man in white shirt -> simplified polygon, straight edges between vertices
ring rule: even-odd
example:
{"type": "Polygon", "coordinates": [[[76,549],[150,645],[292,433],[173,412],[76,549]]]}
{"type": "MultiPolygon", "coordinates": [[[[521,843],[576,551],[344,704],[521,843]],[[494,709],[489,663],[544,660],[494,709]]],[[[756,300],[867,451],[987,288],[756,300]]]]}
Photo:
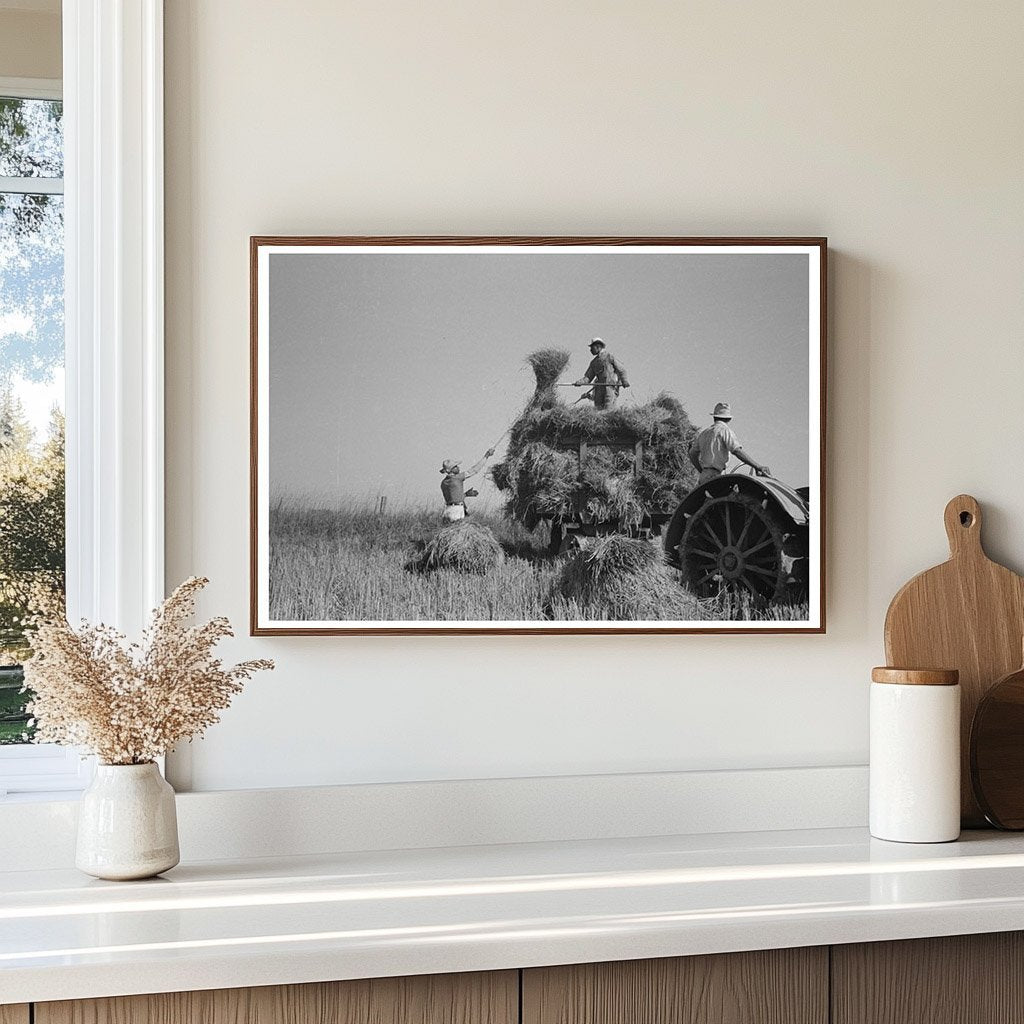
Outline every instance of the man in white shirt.
{"type": "Polygon", "coordinates": [[[712,414],[714,421],[712,425],[701,430],[695,435],[688,452],[690,460],[699,473],[698,485],[702,485],[725,472],[731,455],[735,455],[739,460],[753,468],[758,476],[771,476],[769,468],[747,455],[729,424],[732,417],[730,403],[718,403],[712,414]]]}

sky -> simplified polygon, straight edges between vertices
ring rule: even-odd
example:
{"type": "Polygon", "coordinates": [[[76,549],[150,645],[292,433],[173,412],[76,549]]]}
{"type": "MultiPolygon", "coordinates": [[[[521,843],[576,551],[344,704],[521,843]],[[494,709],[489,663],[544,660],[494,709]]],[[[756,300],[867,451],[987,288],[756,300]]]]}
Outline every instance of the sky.
{"type": "MultiPolygon", "coordinates": [[[[39,444],[48,436],[52,409],[65,406],[65,382],[63,366],[63,202],[60,196],[51,197],[42,220],[29,234],[17,230],[17,210],[33,201],[31,196],[6,194],[0,216],[0,388],[9,388],[19,401],[39,444]]],[[[63,137],[60,102],[44,100],[22,100],[17,103],[18,117],[12,119],[9,105],[6,118],[0,118],[0,176],[61,177],[63,137]]]]}
{"type": "MultiPolygon", "coordinates": [[[[56,408],[63,411],[65,403],[65,379],[63,367],[57,366],[50,369],[49,375],[41,374],[39,379],[29,379],[16,372],[4,373],[4,367],[0,366],[0,382],[5,382],[21,402],[23,412],[36,438],[41,441],[46,437],[50,426],[52,410],[56,408]]],[[[0,312],[0,339],[7,335],[15,335],[21,338],[30,336],[33,329],[33,319],[25,313],[0,312]]],[[[4,282],[2,263],[0,258],[0,288],[4,282]]],[[[14,294],[10,297],[12,304],[18,302],[18,297],[14,294]]]]}
{"type": "Polygon", "coordinates": [[[14,366],[30,359],[33,338],[37,336],[38,328],[31,314],[26,313],[22,290],[4,274],[4,259],[0,252],[0,387],[9,388],[21,403],[23,413],[32,430],[37,444],[43,443],[48,435],[53,409],[65,410],[65,376],[62,360],[37,369],[31,376],[20,373],[14,366]],[[4,356],[13,355],[10,366],[4,356]]]}
{"type": "MultiPolygon", "coordinates": [[[[681,401],[697,426],[707,425],[716,401],[732,403],[733,427],[747,451],[793,487],[809,484],[808,256],[800,254],[593,253],[432,254],[278,253],[270,252],[270,487],[272,496],[336,503],[371,501],[386,494],[390,508],[439,503],[442,459],[460,459],[465,469],[497,441],[529,400],[535,381],[524,357],[540,347],[563,347],[573,355],[563,380],[578,380],[589,364],[589,339],[599,335],[628,372],[632,388],[622,393],[621,403],[644,402],[667,390],[681,401]]],[[[482,475],[474,480],[486,505],[501,503],[494,485],[482,475]]],[[[581,391],[563,389],[571,402],[581,391]]]]}

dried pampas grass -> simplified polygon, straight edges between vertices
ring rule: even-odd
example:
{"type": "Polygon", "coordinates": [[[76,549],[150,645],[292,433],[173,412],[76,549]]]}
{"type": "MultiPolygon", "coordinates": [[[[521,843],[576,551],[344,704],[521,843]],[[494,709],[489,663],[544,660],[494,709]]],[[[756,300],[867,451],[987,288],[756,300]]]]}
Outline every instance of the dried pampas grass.
{"type": "Polygon", "coordinates": [[[36,720],[35,740],[84,748],[108,765],[147,764],[182,740],[199,735],[219,720],[219,716],[253,673],[274,668],[272,660],[250,660],[226,669],[212,651],[218,642],[233,635],[227,619],[219,616],[200,626],[186,625],[195,610],[195,598],[209,580],[194,577],[181,584],[155,612],[140,644],[128,644],[124,635],[108,626],[83,623],[76,631],[62,618],[37,621],[33,639],[34,654],[25,664],[25,689],[35,694],[27,707],[36,720]]]}

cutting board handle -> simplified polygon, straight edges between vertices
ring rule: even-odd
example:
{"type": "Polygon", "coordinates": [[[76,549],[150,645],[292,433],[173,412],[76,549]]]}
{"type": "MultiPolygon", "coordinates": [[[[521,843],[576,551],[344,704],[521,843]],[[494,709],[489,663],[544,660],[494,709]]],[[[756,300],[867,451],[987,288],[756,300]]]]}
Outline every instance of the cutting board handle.
{"type": "Polygon", "coordinates": [[[945,527],[949,543],[951,557],[962,556],[984,558],[981,540],[981,510],[978,502],[973,496],[962,494],[951,499],[945,508],[944,517],[945,527]]]}

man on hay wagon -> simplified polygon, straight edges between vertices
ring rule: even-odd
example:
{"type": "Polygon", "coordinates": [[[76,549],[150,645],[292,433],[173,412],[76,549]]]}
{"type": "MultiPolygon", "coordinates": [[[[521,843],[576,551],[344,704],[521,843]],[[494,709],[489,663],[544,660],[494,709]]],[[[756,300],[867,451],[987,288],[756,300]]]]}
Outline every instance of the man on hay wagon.
{"type": "Polygon", "coordinates": [[[494,454],[495,449],[491,448],[487,450],[484,456],[466,472],[462,472],[457,460],[445,459],[440,470],[444,476],[441,483],[441,489],[446,504],[441,516],[444,522],[450,523],[462,520],[468,513],[465,502],[467,496],[476,496],[477,492],[472,489],[467,492],[464,485],[466,480],[478,473],[483,467],[489,457],[494,454]]]}
{"type": "Polygon", "coordinates": [[[699,474],[698,487],[723,474],[732,455],[753,468],[758,476],[771,476],[770,469],[747,454],[730,425],[732,416],[730,403],[717,403],[713,413],[713,424],[704,428],[695,435],[688,452],[689,459],[699,474]]]}
{"type": "Polygon", "coordinates": [[[594,385],[584,397],[589,397],[593,400],[595,409],[603,411],[610,410],[615,404],[620,388],[630,388],[625,368],[620,365],[609,351],[601,338],[595,337],[590,342],[589,349],[593,357],[583,377],[574,383],[574,386],[594,385]]]}

